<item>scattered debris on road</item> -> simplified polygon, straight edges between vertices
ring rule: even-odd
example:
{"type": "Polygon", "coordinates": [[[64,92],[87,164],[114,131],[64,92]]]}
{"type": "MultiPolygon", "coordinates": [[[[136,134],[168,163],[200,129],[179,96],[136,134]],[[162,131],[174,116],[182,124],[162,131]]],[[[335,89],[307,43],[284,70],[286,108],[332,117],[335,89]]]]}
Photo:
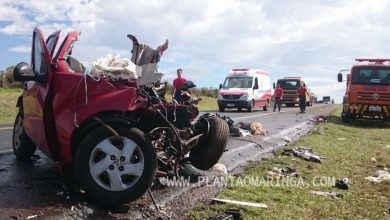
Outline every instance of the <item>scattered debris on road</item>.
{"type": "Polygon", "coordinates": [[[288,166],[284,168],[279,168],[275,167],[271,170],[267,171],[267,178],[270,179],[275,180],[280,179],[284,177],[298,177],[299,175],[299,173],[295,170],[297,169],[292,168],[288,166]]]}
{"type": "Polygon", "coordinates": [[[336,199],[342,198],[344,196],[340,193],[336,192],[331,192],[315,191],[311,191],[311,193],[316,195],[325,196],[336,199]]]}
{"type": "Polygon", "coordinates": [[[310,131],[309,130],[309,134],[313,134],[313,135],[317,134],[320,135],[324,135],[325,133],[324,128],[321,126],[314,128],[310,131]]]}
{"type": "Polygon", "coordinates": [[[281,161],[277,161],[273,163],[283,165],[285,165],[289,166],[290,164],[286,162],[281,161]]]}
{"type": "Polygon", "coordinates": [[[253,122],[249,125],[251,126],[251,131],[253,135],[266,135],[267,131],[263,128],[263,125],[259,122],[253,122]]]}
{"type": "Polygon", "coordinates": [[[282,155],[293,156],[301,158],[308,161],[320,163],[322,162],[321,159],[325,159],[327,157],[322,157],[315,154],[313,152],[311,148],[296,148],[292,149],[284,149],[282,153],[282,155]]]}
{"type": "Polygon", "coordinates": [[[225,165],[221,163],[218,163],[214,165],[211,169],[212,170],[217,171],[221,173],[226,176],[227,174],[227,169],[225,165]]]}
{"type": "Polygon", "coordinates": [[[349,188],[349,179],[347,178],[344,178],[336,180],[335,185],[335,187],[339,189],[348,190],[349,188]]]}
{"type": "Polygon", "coordinates": [[[379,183],[383,181],[390,181],[390,173],[386,170],[378,170],[373,174],[375,175],[367,177],[364,179],[371,181],[373,183],[379,183]]]}
{"type": "Polygon", "coordinates": [[[226,211],[224,211],[226,212],[222,215],[214,217],[209,217],[208,220],[240,220],[241,218],[241,214],[240,210],[236,209],[230,209],[226,211]]]}
{"type": "Polygon", "coordinates": [[[315,124],[327,122],[327,117],[323,115],[319,115],[315,116],[313,120],[312,120],[315,124]]]}
{"type": "Polygon", "coordinates": [[[211,198],[211,200],[215,202],[226,203],[234,204],[239,205],[255,207],[260,208],[267,208],[269,207],[265,204],[261,203],[248,202],[244,201],[231,200],[227,199],[211,198]]]}
{"type": "Polygon", "coordinates": [[[39,216],[37,215],[33,215],[29,216],[26,218],[27,220],[31,219],[36,218],[39,216]]]}
{"type": "Polygon", "coordinates": [[[291,143],[292,141],[289,137],[285,136],[284,136],[280,138],[286,142],[291,143]]]}
{"type": "Polygon", "coordinates": [[[237,122],[239,123],[234,123],[230,128],[230,135],[234,137],[243,137],[251,135],[266,135],[267,133],[263,126],[260,122],[253,122],[249,123],[245,122],[237,122]]]}

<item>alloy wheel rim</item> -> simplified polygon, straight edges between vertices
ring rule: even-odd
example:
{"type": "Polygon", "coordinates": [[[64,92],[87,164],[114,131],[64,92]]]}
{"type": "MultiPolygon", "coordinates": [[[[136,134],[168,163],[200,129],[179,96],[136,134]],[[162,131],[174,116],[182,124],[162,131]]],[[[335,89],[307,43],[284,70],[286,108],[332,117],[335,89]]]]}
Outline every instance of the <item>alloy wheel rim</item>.
{"type": "Polygon", "coordinates": [[[105,139],[98,143],[92,151],[89,160],[89,168],[90,174],[95,182],[101,187],[109,191],[123,191],[128,189],[135,185],[143,174],[145,164],[144,160],[144,156],[139,146],[135,142],[128,138],[123,136],[117,137],[113,136],[105,139]]]}

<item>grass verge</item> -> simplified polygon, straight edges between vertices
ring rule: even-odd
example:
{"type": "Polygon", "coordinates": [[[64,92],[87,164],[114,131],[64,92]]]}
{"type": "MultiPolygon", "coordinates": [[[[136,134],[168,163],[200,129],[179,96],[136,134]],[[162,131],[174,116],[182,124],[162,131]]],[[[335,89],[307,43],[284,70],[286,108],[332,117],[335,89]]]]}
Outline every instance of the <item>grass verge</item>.
{"type": "Polygon", "coordinates": [[[22,93],[22,89],[17,88],[13,89],[9,88],[0,88],[0,107],[1,105],[0,112],[0,124],[13,124],[16,116],[17,112],[16,104],[18,96],[22,93]]]}
{"type": "MultiPolygon", "coordinates": [[[[218,109],[217,99],[215,98],[210,97],[206,96],[200,96],[199,98],[203,99],[201,100],[197,106],[200,112],[201,111],[217,111],[218,109]]],[[[171,95],[165,95],[165,98],[169,101],[171,101],[172,100],[171,95]]]]}
{"type": "Polygon", "coordinates": [[[201,204],[190,212],[190,219],[201,219],[221,214],[228,209],[241,209],[244,219],[367,219],[381,219],[390,218],[390,181],[373,184],[364,178],[372,175],[375,171],[390,168],[390,146],[389,123],[376,121],[357,121],[350,125],[340,123],[340,109],[330,116],[328,122],[315,126],[311,133],[289,147],[310,147],[317,154],[327,157],[321,164],[302,160],[291,156],[285,156],[281,154],[282,150],[276,152],[276,156],[247,167],[242,175],[238,177],[234,177],[225,190],[216,197],[221,198],[243,201],[264,203],[268,205],[267,209],[256,208],[226,204],[212,204],[208,202],[201,204]],[[287,167],[280,162],[285,163],[289,166],[296,169],[300,176],[294,180],[290,178],[288,182],[260,182],[251,186],[250,182],[238,181],[244,179],[266,179],[266,172],[275,167],[280,168],[287,167]],[[347,190],[343,190],[333,187],[335,179],[348,177],[351,187],[347,190]],[[340,192],[343,198],[334,198],[316,195],[309,193],[313,191],[340,192]],[[299,184],[301,179],[305,184],[299,184]]]}

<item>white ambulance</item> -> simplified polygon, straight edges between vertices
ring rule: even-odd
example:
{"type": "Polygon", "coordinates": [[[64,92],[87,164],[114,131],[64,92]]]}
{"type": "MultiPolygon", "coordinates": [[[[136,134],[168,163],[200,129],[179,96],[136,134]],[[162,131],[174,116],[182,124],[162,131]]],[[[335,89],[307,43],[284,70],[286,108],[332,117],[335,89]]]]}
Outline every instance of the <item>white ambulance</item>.
{"type": "Polygon", "coordinates": [[[255,108],[260,108],[262,107],[264,111],[267,111],[272,96],[271,93],[271,82],[270,77],[268,71],[256,69],[242,68],[240,69],[232,69],[226,78],[223,84],[220,84],[220,89],[218,93],[218,101],[219,111],[223,112],[227,109],[234,108],[240,111],[244,108],[249,112],[253,112],[255,108]]]}

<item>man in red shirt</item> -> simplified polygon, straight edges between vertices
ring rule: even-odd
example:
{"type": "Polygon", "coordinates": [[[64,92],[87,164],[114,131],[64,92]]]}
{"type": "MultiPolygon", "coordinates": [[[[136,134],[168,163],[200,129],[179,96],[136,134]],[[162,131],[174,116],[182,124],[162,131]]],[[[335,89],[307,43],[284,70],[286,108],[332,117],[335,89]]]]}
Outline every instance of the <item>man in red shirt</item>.
{"type": "Polygon", "coordinates": [[[181,69],[177,69],[177,77],[173,82],[173,97],[171,97],[179,103],[181,103],[182,99],[181,98],[181,89],[184,84],[188,81],[186,78],[182,77],[182,69],[180,68],[181,69]]]}
{"type": "Polygon", "coordinates": [[[274,107],[273,111],[275,112],[277,106],[278,106],[278,110],[280,113],[281,105],[281,100],[283,96],[283,90],[280,86],[280,84],[277,84],[277,86],[274,91],[274,107]]]}
{"type": "Polygon", "coordinates": [[[306,96],[307,90],[304,83],[302,83],[300,87],[299,87],[297,91],[299,96],[299,101],[300,111],[301,109],[300,113],[304,113],[306,108],[306,96]]]}

